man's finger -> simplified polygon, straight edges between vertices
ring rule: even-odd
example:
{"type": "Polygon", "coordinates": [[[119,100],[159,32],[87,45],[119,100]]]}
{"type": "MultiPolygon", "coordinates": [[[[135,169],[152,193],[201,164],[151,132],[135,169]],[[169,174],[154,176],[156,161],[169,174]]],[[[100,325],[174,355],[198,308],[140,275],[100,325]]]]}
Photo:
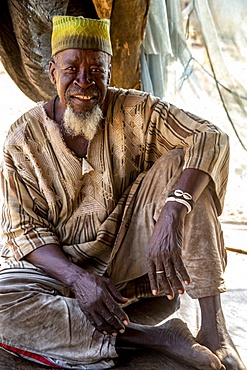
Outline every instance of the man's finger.
{"type": "Polygon", "coordinates": [[[168,299],[173,299],[174,297],[174,292],[170,283],[166,275],[165,270],[157,270],[156,272],[156,276],[157,284],[159,288],[160,291],[164,292],[168,299]]]}
{"type": "Polygon", "coordinates": [[[96,329],[100,332],[104,334],[111,334],[116,331],[109,325],[108,324],[104,319],[103,321],[101,317],[100,319],[97,319],[94,326],[95,326],[96,329]]]}
{"type": "Polygon", "coordinates": [[[158,287],[156,277],[156,270],[155,265],[151,262],[149,262],[148,265],[148,274],[151,290],[153,295],[157,295],[158,293],[158,287]]]}
{"type": "Polygon", "coordinates": [[[186,285],[190,283],[190,277],[180,257],[180,262],[176,261],[176,263],[174,263],[175,268],[177,272],[181,277],[182,281],[185,282],[186,285]]]}
{"type": "Polygon", "coordinates": [[[128,316],[124,310],[118,305],[114,302],[115,303],[111,306],[110,311],[114,316],[118,318],[122,325],[122,329],[125,326],[129,325],[130,321],[128,316]]]}
{"type": "Polygon", "coordinates": [[[180,279],[180,274],[178,274],[174,267],[172,260],[169,259],[166,263],[165,272],[166,270],[166,277],[170,284],[172,288],[175,288],[181,295],[184,291],[184,288],[182,283],[180,279]]]}
{"type": "Polygon", "coordinates": [[[95,311],[89,314],[90,313],[85,313],[87,317],[93,326],[99,331],[105,334],[111,334],[115,332],[117,333],[118,332],[125,329],[124,325],[114,314],[109,312],[109,310],[105,308],[100,307],[103,308],[99,311],[95,311]]]}
{"type": "Polygon", "coordinates": [[[111,293],[105,297],[104,303],[108,312],[114,316],[116,316],[122,324],[123,325],[129,325],[130,321],[128,316],[126,313],[119,304],[120,303],[124,303],[129,302],[127,298],[122,297],[118,290],[113,286],[109,284],[108,288],[108,292],[111,293]],[[115,302],[117,297],[119,298],[118,301],[119,303],[115,302]]]}
{"type": "Polygon", "coordinates": [[[107,288],[109,292],[112,296],[114,299],[115,300],[119,303],[125,303],[129,300],[127,298],[123,297],[117,289],[113,284],[109,283],[107,286],[107,288]]]}
{"type": "Polygon", "coordinates": [[[168,276],[167,277],[167,278],[171,285],[179,294],[183,294],[184,292],[184,287],[180,280],[177,276],[176,274],[168,276]]]}

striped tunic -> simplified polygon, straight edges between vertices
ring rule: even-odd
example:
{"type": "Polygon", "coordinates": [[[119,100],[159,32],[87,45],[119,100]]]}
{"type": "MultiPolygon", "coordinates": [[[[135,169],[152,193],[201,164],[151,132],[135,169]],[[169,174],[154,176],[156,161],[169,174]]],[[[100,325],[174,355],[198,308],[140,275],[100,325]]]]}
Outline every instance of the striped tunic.
{"type": "Polygon", "coordinates": [[[70,260],[91,272],[103,274],[107,269],[118,230],[125,211],[134,196],[143,175],[162,154],[174,148],[183,148],[185,155],[184,168],[194,168],[202,170],[211,176],[217,210],[221,213],[227,184],[229,155],[228,137],[218,128],[209,122],[182,110],[149,94],[138,91],[109,88],[105,102],[104,111],[105,117],[96,135],[89,145],[86,166],[88,170],[83,173],[81,160],[74,155],[65,144],[56,123],[48,117],[41,103],[18,119],[11,127],[5,141],[1,174],[1,191],[3,196],[1,222],[2,233],[1,270],[9,268],[37,268],[25,260],[25,256],[37,248],[52,243],[59,244],[70,260]]]}

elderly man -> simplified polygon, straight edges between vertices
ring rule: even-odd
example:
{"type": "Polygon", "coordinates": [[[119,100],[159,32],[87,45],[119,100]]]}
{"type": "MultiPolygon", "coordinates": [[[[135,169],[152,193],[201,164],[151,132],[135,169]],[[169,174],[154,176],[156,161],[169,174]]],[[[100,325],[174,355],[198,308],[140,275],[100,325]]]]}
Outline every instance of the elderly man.
{"type": "Polygon", "coordinates": [[[244,369],[226,329],[219,294],[226,289],[222,276],[226,259],[221,230],[217,217],[221,212],[227,180],[229,152],[227,136],[212,124],[146,93],[109,87],[110,75],[111,46],[108,21],[86,19],[82,17],[56,16],[53,20],[52,51],[49,73],[51,82],[56,86],[58,95],[49,103],[40,103],[13,124],[6,139],[1,174],[1,186],[3,195],[2,222],[3,245],[0,277],[1,347],[47,365],[73,369],[101,369],[113,366],[118,347],[160,347],[183,362],[201,369],[244,369]],[[185,287],[190,297],[199,299],[202,316],[201,328],[195,341],[184,323],[176,318],[160,327],[150,327],[131,324],[123,306],[138,299],[162,294],[173,300],[175,293],[184,294],[185,287]]]}

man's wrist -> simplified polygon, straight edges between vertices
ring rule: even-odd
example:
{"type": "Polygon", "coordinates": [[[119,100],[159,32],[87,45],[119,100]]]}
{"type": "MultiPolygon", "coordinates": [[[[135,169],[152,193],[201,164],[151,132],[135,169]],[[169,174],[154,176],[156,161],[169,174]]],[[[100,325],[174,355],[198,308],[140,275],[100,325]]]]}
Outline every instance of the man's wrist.
{"type": "Polygon", "coordinates": [[[191,194],[178,189],[169,193],[169,194],[165,202],[166,203],[171,202],[175,202],[181,204],[183,204],[187,209],[187,213],[189,213],[193,210],[194,204],[195,203],[191,194]]]}
{"type": "Polygon", "coordinates": [[[65,274],[64,275],[64,282],[69,289],[74,292],[76,284],[81,278],[83,275],[87,275],[88,273],[87,271],[76,265],[72,263],[71,263],[66,270],[65,274]]]}

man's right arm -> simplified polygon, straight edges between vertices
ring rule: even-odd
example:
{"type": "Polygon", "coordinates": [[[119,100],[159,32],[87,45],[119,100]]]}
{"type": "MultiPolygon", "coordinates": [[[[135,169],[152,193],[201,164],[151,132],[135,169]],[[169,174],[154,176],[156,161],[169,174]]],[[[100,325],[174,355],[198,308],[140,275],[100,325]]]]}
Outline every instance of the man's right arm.
{"type": "Polygon", "coordinates": [[[50,244],[41,247],[28,254],[25,258],[31,263],[41,269],[47,274],[59,280],[71,289],[75,296],[81,309],[93,326],[101,332],[105,334],[111,334],[115,335],[119,332],[124,332],[125,327],[129,322],[128,316],[118,304],[126,303],[127,299],[123,298],[109,279],[96,275],[90,273],[69,261],[61,249],[58,244],[50,244]]]}
{"type": "MultiPolygon", "coordinates": [[[[2,195],[1,225],[4,242],[4,256],[18,265],[19,261],[27,261],[40,268],[48,275],[58,279],[71,289],[75,296],[81,309],[90,321],[99,331],[107,333],[116,333],[124,330],[124,325],[129,323],[128,318],[119,304],[126,302],[109,279],[90,273],[69,261],[59,244],[59,239],[54,229],[54,224],[47,216],[49,212],[48,201],[41,189],[33,165],[29,164],[34,160],[28,150],[24,151],[22,145],[12,145],[15,140],[14,133],[11,138],[11,146],[7,142],[4,149],[3,161],[0,170],[0,184],[2,195]]],[[[51,192],[47,194],[51,197],[51,192]]]]}

